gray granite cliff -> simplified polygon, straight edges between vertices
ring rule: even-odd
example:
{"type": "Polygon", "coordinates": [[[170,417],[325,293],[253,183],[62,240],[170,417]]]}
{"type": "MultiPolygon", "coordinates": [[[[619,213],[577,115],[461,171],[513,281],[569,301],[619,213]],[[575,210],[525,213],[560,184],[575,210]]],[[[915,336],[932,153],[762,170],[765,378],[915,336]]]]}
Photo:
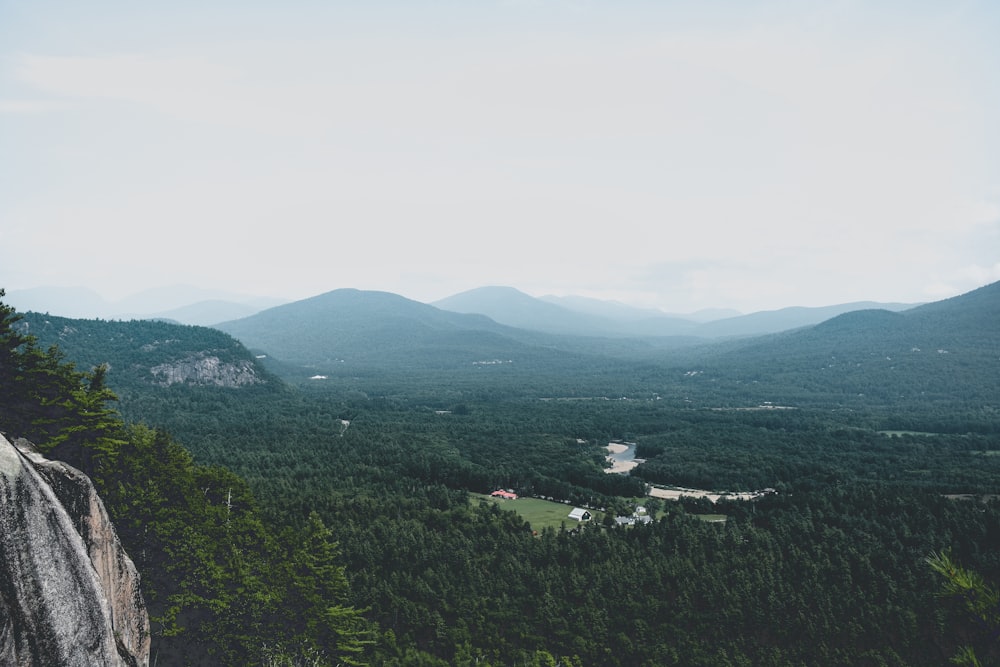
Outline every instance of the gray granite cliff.
{"type": "Polygon", "coordinates": [[[101,501],[88,477],[65,463],[45,459],[23,440],[13,444],[0,434],[0,665],[22,667],[48,666],[73,667],[147,667],[149,663],[149,622],[136,568],[123,549],[101,501]]]}

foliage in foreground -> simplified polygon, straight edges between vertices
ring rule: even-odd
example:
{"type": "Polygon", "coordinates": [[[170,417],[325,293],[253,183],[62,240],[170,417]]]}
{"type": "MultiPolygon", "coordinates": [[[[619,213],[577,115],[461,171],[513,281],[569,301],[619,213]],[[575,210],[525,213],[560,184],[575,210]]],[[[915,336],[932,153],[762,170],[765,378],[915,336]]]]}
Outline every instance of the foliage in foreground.
{"type": "Polygon", "coordinates": [[[1000,650],[997,644],[1000,639],[1000,590],[988,583],[980,573],[962,566],[955,562],[949,550],[932,553],[926,560],[933,571],[941,577],[940,595],[952,599],[971,622],[968,628],[962,628],[961,639],[969,642],[961,646],[952,658],[953,663],[970,667],[981,667],[985,664],[994,664],[1000,650]],[[988,663],[981,661],[979,656],[993,659],[988,663]]]}

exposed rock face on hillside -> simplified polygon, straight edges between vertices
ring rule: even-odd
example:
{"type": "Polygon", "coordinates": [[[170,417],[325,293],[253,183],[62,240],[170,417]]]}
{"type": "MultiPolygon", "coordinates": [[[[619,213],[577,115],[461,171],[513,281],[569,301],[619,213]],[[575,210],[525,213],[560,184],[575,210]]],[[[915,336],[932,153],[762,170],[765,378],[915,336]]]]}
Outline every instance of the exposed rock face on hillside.
{"type": "Polygon", "coordinates": [[[224,362],[217,356],[202,353],[189,356],[181,360],[152,367],[150,371],[158,384],[167,385],[182,383],[228,387],[238,387],[262,382],[250,360],[231,363],[224,362]]]}
{"type": "Polygon", "coordinates": [[[46,460],[25,441],[18,441],[16,447],[0,434],[0,665],[27,667],[58,665],[62,667],[146,667],[149,663],[149,619],[140,591],[137,569],[122,548],[103,505],[88,477],[64,463],[46,460]]]}

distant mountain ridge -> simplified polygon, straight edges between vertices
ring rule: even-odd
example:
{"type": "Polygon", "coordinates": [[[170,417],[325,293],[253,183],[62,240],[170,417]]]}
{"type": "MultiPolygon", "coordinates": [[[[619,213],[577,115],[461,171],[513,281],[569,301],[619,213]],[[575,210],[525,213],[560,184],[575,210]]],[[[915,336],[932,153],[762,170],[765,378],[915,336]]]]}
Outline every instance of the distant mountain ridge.
{"type": "Polygon", "coordinates": [[[166,311],[151,314],[149,318],[173,321],[184,324],[207,326],[211,326],[218,323],[250,316],[265,308],[248,304],[216,299],[212,299],[191,304],[166,311]]]}
{"type": "Polygon", "coordinates": [[[623,305],[617,308],[609,302],[604,314],[595,313],[594,303],[563,298],[559,303],[533,297],[511,287],[492,286],[474,289],[431,303],[436,307],[447,311],[484,315],[499,323],[518,328],[555,334],[590,336],[629,336],[660,335],[652,332],[665,331],[662,335],[679,335],[687,333],[696,326],[688,321],[631,308],[623,305]],[[590,303],[589,312],[580,309],[582,303],[590,303]],[[616,311],[618,316],[611,316],[616,311]]]}
{"type": "Polygon", "coordinates": [[[109,301],[93,290],[74,287],[41,287],[7,291],[6,301],[22,313],[30,311],[77,319],[162,319],[176,321],[183,324],[208,325],[249,315],[286,302],[286,300],[179,285],[145,290],[116,301],[109,301]]]}
{"type": "MultiPolygon", "coordinates": [[[[701,400],[745,404],[775,402],[860,405],[905,400],[922,405],[978,405],[986,411],[1000,410],[1000,282],[956,297],[896,312],[871,307],[838,314],[819,323],[775,333],[741,337],[604,337],[547,333],[508,326],[480,314],[455,313],[390,293],[341,289],[269,309],[209,329],[150,321],[118,322],[68,319],[28,312],[22,324],[45,344],[58,343],[74,361],[86,365],[111,361],[110,382],[238,387],[267,381],[272,372],[296,383],[315,375],[337,377],[343,386],[414,387],[433,374],[467,390],[498,387],[528,395],[624,396],[634,391],[644,395],[701,396],[701,400]]],[[[494,290],[496,296],[522,298],[505,290],[494,290]]]]}
{"type": "MultiPolygon", "coordinates": [[[[488,286],[465,291],[427,304],[440,309],[457,313],[485,315],[497,323],[521,329],[557,335],[640,338],[665,336],[710,338],[761,335],[811,325],[852,310],[878,308],[901,311],[920,304],[859,302],[817,307],[794,307],[744,314],[728,309],[707,309],[684,315],[672,314],[650,308],[639,308],[619,302],[576,296],[551,296],[533,297],[512,287],[488,286]]],[[[190,325],[211,326],[244,318],[276,306],[287,304],[287,300],[179,285],[145,290],[117,301],[108,301],[96,292],[85,288],[43,287],[8,291],[7,301],[21,312],[31,311],[78,319],[156,319],[190,325]]]]}
{"type": "Polygon", "coordinates": [[[864,301],[816,307],[790,307],[768,311],[760,311],[740,316],[716,320],[702,324],[698,330],[698,334],[712,338],[730,336],[752,336],[789,330],[818,324],[841,314],[862,310],[884,310],[892,312],[902,312],[916,307],[921,304],[895,303],[887,303],[864,301]]]}
{"type": "Polygon", "coordinates": [[[572,295],[563,296],[545,295],[538,298],[562,306],[570,310],[626,321],[636,321],[665,316],[698,323],[739,316],[743,314],[734,309],[714,308],[706,308],[688,314],[669,313],[653,308],[640,308],[617,301],[591,298],[572,295]]]}
{"type": "Polygon", "coordinates": [[[792,307],[743,315],[696,320],[667,314],[656,310],[633,308],[624,304],[574,297],[532,297],[511,287],[483,287],[460,293],[432,303],[437,307],[455,312],[483,314],[502,324],[524,329],[563,335],[628,337],[693,336],[707,338],[753,336],[813,325],[845,312],[866,309],[883,309],[896,312],[912,308],[917,304],[858,302],[819,307],[792,307]]]}
{"type": "MultiPolygon", "coordinates": [[[[645,363],[668,367],[701,365],[732,381],[815,387],[818,392],[829,379],[843,392],[872,380],[869,371],[884,375],[886,391],[905,392],[905,383],[935,387],[934,373],[956,372],[941,359],[932,362],[929,357],[955,350],[952,361],[973,362],[992,372],[999,355],[996,332],[1000,330],[1000,283],[949,300],[896,312],[882,307],[836,312],[856,304],[820,309],[803,309],[810,318],[836,313],[819,323],[777,333],[727,338],[607,337],[543,333],[501,324],[482,314],[451,312],[389,293],[343,289],[264,311],[248,318],[222,324],[220,328],[250,347],[301,367],[326,368],[345,363],[347,368],[379,368],[383,371],[457,368],[492,359],[563,370],[620,364],[624,370],[628,364],[645,363]],[[891,377],[872,361],[889,359],[886,368],[903,371],[891,377]],[[929,351],[917,364],[914,350],[929,351]],[[906,364],[899,359],[911,355],[906,364]]],[[[541,302],[510,288],[490,288],[465,294],[483,304],[490,300],[536,322],[552,316],[563,324],[590,320],[568,317],[558,305],[541,302]]],[[[798,308],[790,316],[802,317],[798,308]]]]}

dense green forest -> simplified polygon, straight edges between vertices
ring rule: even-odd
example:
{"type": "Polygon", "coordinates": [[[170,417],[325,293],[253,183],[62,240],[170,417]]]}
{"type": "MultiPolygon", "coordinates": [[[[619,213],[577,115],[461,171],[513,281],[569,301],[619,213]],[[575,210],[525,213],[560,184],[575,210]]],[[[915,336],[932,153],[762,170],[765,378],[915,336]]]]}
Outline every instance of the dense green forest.
{"type": "Polygon", "coordinates": [[[845,343],[859,322],[838,318],[817,331],[778,336],[787,355],[777,355],[766,339],[723,343],[713,357],[695,349],[683,361],[609,357],[562,349],[509,364],[400,365],[402,351],[383,364],[330,363],[315,381],[281,358],[258,359],[233,339],[212,330],[159,323],[82,321],[4,311],[4,371],[35,357],[67,377],[66,389],[102,408],[98,426],[70,443],[66,425],[89,410],[73,407],[65,419],[35,413],[45,400],[13,401],[36,382],[20,369],[2,403],[3,430],[36,439],[86,469],[99,483],[129,551],[147,577],[161,664],[328,664],[350,660],[381,665],[941,665],[965,645],[986,662],[1000,656],[991,627],[980,627],[958,599],[939,595],[940,577],[927,558],[941,552],[990,581],[1000,580],[1000,423],[997,416],[995,316],[964,330],[938,348],[934,308],[918,327],[927,337],[923,348],[881,315],[861,315],[872,351],[845,343]],[[646,502],[657,517],[648,524],[620,527],[601,521],[539,528],[517,514],[518,500],[496,505],[469,495],[505,488],[614,514],[630,510],[651,484],[731,491],[774,490],[754,501],[646,502]],[[225,361],[253,364],[257,381],[237,386],[158,382],[148,368],[208,350],[225,361]],[[629,476],[605,473],[605,445],[612,440],[632,441],[644,462],[629,476]],[[849,356],[835,382],[818,382],[837,354],[849,356]],[[902,370],[921,391],[893,392],[902,370]],[[915,355],[894,365],[880,345],[915,355]],[[41,352],[25,332],[64,350],[41,352]],[[88,371],[63,370],[69,358],[88,371]],[[701,522],[699,515],[723,516],[725,521],[701,522]]]}
{"type": "Polygon", "coordinates": [[[104,384],[107,365],[80,372],[54,347],[42,349],[35,338],[19,332],[19,314],[0,303],[0,428],[11,437],[27,437],[51,458],[67,461],[87,473],[94,481],[125,548],[140,571],[143,593],[150,611],[154,664],[341,664],[364,664],[366,648],[374,635],[373,627],[350,602],[348,584],[335,539],[316,513],[292,527],[266,526],[256,501],[245,481],[224,468],[196,464],[190,453],[165,432],[139,424],[126,424],[112,407],[117,398],[104,384]]]}

